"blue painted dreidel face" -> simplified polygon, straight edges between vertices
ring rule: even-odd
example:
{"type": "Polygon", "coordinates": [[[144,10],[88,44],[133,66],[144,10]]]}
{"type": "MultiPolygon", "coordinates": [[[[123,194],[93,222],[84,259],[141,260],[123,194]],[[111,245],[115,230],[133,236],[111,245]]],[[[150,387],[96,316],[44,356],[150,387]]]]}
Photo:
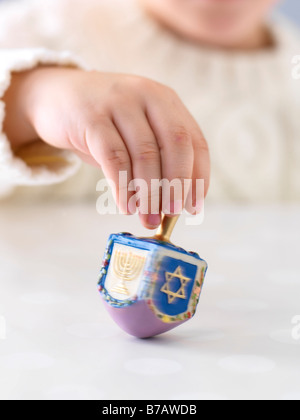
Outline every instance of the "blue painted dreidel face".
{"type": "Polygon", "coordinates": [[[183,314],[189,316],[189,313],[193,312],[193,308],[190,308],[191,297],[194,289],[199,269],[197,264],[196,266],[189,258],[189,262],[187,262],[182,254],[179,260],[177,255],[172,257],[167,255],[162,258],[152,296],[153,303],[156,309],[160,311],[160,313],[172,318],[180,317],[183,314]]]}
{"type": "MultiPolygon", "coordinates": [[[[110,236],[104,259],[99,282],[99,290],[112,317],[122,329],[132,335],[143,338],[158,335],[176,327],[194,316],[200,296],[208,264],[196,254],[189,252],[175,246],[168,241],[169,235],[159,234],[152,238],[137,238],[130,234],[116,234],[110,236]]],[[[165,229],[169,234],[175,222],[165,218],[165,229]]]]}

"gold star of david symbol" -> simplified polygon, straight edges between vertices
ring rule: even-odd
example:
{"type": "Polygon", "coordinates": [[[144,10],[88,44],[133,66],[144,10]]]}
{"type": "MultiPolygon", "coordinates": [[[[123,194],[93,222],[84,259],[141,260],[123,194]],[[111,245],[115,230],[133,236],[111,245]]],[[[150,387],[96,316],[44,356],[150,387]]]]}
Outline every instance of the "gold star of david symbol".
{"type": "Polygon", "coordinates": [[[184,299],[188,298],[186,296],[186,292],[185,287],[188,282],[191,281],[191,278],[185,277],[182,272],[182,267],[178,266],[174,273],[167,272],[165,273],[166,281],[166,282],[161,289],[162,292],[167,294],[168,296],[168,304],[173,303],[176,298],[184,299]],[[170,284],[172,280],[178,278],[180,281],[181,285],[178,291],[177,292],[173,292],[170,288],[170,284]]]}

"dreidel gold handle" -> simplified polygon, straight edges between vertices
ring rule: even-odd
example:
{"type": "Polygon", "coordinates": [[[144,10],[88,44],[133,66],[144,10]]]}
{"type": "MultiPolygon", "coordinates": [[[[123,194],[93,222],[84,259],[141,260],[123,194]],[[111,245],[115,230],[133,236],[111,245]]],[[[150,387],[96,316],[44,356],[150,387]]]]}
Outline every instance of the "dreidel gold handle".
{"type": "Polygon", "coordinates": [[[156,235],[154,237],[155,239],[166,242],[170,242],[170,238],[174,229],[175,226],[179,218],[179,214],[178,216],[171,217],[166,215],[163,215],[162,222],[160,226],[157,231],[156,235]]]}

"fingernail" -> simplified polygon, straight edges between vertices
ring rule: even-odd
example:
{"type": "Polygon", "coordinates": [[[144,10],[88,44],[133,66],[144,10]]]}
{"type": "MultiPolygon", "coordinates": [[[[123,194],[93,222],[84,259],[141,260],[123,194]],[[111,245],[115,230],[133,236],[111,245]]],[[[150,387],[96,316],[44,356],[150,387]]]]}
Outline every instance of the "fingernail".
{"type": "Polygon", "coordinates": [[[147,218],[147,223],[150,225],[148,226],[157,227],[159,226],[161,222],[161,218],[159,214],[149,214],[147,218]]]}
{"type": "Polygon", "coordinates": [[[182,213],[183,209],[183,205],[182,200],[176,200],[170,203],[170,214],[174,214],[178,215],[182,213]]]}
{"type": "Polygon", "coordinates": [[[196,202],[196,204],[195,208],[196,214],[197,214],[201,213],[204,207],[204,200],[200,200],[196,202]]]}
{"type": "Polygon", "coordinates": [[[128,213],[131,215],[137,214],[137,210],[136,205],[130,202],[129,202],[127,206],[128,213]]]}

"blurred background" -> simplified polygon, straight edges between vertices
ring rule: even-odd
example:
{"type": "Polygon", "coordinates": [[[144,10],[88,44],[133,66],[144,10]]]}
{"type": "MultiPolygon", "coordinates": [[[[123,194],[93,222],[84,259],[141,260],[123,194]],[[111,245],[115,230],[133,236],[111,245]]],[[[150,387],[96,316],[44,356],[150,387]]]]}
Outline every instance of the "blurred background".
{"type": "MultiPolygon", "coordinates": [[[[292,20],[300,26],[300,1],[298,0],[281,0],[281,1],[278,7],[279,11],[282,12],[292,20]]],[[[0,2],[5,1],[11,1],[9,0],[0,0],[0,2]]]]}
{"type": "Polygon", "coordinates": [[[300,26],[300,4],[299,0],[283,0],[279,6],[279,10],[285,14],[289,17],[300,26]]]}

